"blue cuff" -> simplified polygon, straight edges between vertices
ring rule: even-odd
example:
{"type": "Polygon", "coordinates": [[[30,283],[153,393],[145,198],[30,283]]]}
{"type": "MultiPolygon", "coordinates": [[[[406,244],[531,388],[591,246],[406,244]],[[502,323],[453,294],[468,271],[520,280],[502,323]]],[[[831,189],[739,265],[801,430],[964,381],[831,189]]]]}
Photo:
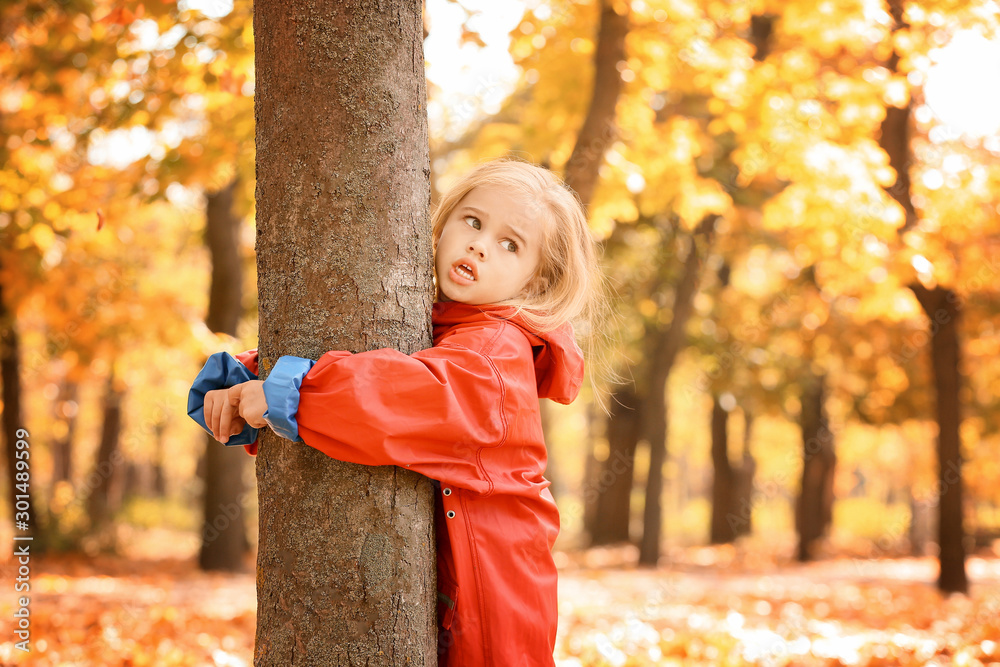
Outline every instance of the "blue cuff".
{"type": "MultiPolygon", "coordinates": [[[[231,355],[225,352],[220,352],[209,357],[201,371],[196,378],[189,392],[187,410],[189,416],[211,435],[211,431],[207,426],[204,414],[204,398],[208,391],[230,387],[248,381],[258,379],[256,375],[250,372],[244,365],[231,355]]],[[[242,432],[229,438],[226,446],[249,445],[256,441],[259,430],[246,424],[242,432]]]]}
{"type": "Polygon", "coordinates": [[[315,364],[314,360],[290,356],[282,356],[270,372],[263,385],[267,408],[263,416],[274,432],[283,438],[297,442],[301,441],[298,435],[298,426],[295,418],[298,408],[300,397],[299,391],[303,379],[315,364]]]}

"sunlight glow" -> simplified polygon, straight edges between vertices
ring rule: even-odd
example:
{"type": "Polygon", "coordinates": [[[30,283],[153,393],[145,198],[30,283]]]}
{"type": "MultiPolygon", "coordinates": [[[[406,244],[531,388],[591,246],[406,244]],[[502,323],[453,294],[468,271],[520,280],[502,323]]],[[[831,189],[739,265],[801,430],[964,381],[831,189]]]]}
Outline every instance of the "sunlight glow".
{"type": "Polygon", "coordinates": [[[217,19],[225,16],[231,12],[233,8],[233,0],[179,0],[178,5],[179,9],[184,10],[197,10],[207,17],[213,19],[217,19]]]}
{"type": "Polygon", "coordinates": [[[428,105],[428,116],[432,136],[444,134],[446,139],[454,140],[480,115],[498,113],[503,102],[514,89],[520,73],[509,53],[510,33],[521,21],[526,6],[521,2],[490,3],[485,0],[463,0],[458,4],[444,0],[428,0],[429,33],[424,45],[427,79],[438,88],[428,105]],[[462,24],[468,14],[472,14],[467,23],[469,29],[478,33],[486,47],[471,43],[461,44],[462,24]]]}
{"type": "Polygon", "coordinates": [[[922,255],[918,254],[912,257],[911,264],[915,270],[923,274],[933,274],[933,266],[929,260],[922,255]]]}
{"type": "Polygon", "coordinates": [[[108,166],[118,169],[123,169],[136,160],[149,155],[156,142],[156,135],[147,128],[139,126],[134,126],[127,129],[117,129],[107,133],[100,130],[95,130],[91,138],[91,142],[87,151],[87,159],[91,164],[108,166]]]}
{"type": "Polygon", "coordinates": [[[927,104],[938,119],[955,131],[977,137],[983,137],[1000,133],[1000,41],[990,41],[971,29],[957,32],[949,43],[942,48],[932,50],[929,55],[935,63],[928,71],[924,90],[927,104]]]}

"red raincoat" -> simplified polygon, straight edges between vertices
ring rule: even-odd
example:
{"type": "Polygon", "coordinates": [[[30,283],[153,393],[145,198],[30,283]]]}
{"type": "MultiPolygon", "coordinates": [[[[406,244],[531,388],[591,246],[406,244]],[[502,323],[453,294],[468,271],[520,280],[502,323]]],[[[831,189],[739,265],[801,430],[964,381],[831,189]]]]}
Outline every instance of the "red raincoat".
{"type": "MultiPolygon", "coordinates": [[[[552,666],[557,624],[557,572],[550,552],[560,527],[558,512],[543,474],[547,459],[538,406],[539,396],[567,404],[577,396],[583,377],[583,359],[569,325],[543,335],[533,334],[509,307],[474,306],[449,301],[433,306],[434,347],[409,355],[387,349],[362,353],[330,352],[321,357],[302,381],[296,418],[301,439],[335,459],[369,465],[395,465],[413,470],[440,482],[436,510],[441,665],[468,667],[552,666]]],[[[238,357],[256,373],[256,351],[238,357]]]]}

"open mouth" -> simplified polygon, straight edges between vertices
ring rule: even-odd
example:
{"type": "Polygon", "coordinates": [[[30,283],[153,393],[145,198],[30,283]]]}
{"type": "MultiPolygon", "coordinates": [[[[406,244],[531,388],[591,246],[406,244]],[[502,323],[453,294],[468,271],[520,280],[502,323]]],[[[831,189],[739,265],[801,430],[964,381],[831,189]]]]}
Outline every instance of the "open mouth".
{"type": "Polygon", "coordinates": [[[470,281],[476,281],[475,269],[468,263],[461,262],[453,266],[453,269],[457,275],[470,281]]]}

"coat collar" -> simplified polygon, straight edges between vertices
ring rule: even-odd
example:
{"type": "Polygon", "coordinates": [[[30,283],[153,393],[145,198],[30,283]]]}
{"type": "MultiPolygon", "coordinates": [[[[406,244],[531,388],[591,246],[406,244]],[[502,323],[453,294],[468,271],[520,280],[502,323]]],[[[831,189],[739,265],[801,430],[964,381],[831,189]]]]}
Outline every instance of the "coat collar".
{"type": "Polygon", "coordinates": [[[567,323],[552,331],[541,333],[534,331],[517,312],[516,308],[509,306],[471,305],[455,302],[436,302],[433,309],[433,320],[436,339],[447,330],[457,326],[500,320],[505,320],[516,326],[525,334],[532,346],[537,389],[540,398],[548,398],[566,405],[576,398],[582,385],[584,366],[582,353],[575,340],[572,325],[567,323]]]}

